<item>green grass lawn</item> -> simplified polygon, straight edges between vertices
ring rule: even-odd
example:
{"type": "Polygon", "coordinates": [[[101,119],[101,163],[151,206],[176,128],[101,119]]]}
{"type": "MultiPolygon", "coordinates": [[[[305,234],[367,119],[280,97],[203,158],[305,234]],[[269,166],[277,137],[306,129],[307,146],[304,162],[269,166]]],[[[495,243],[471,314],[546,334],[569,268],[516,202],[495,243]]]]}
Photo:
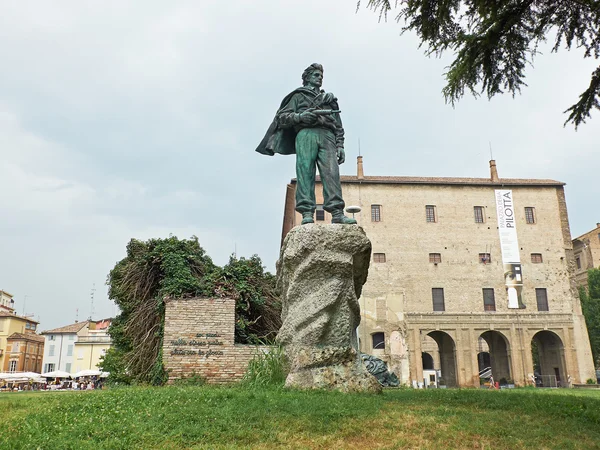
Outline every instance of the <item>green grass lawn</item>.
{"type": "Polygon", "coordinates": [[[245,448],[392,449],[402,448],[537,449],[547,448],[566,449],[600,448],[600,391],[523,389],[495,391],[481,390],[387,390],[381,395],[342,394],[333,392],[304,392],[273,389],[252,389],[239,387],[172,386],[163,388],[138,387],[78,392],[0,393],[0,449],[181,449],[245,448]]]}

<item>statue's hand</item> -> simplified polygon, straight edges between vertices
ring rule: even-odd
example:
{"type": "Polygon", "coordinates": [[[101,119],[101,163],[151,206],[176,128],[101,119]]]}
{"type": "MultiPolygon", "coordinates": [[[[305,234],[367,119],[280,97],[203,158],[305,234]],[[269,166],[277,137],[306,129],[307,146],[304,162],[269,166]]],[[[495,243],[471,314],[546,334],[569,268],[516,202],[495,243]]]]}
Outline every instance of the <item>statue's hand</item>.
{"type": "Polygon", "coordinates": [[[305,111],[301,113],[300,112],[299,117],[300,123],[308,124],[309,125],[313,125],[317,123],[318,121],[318,116],[315,114],[309,111],[305,111]]]}
{"type": "Polygon", "coordinates": [[[333,93],[330,92],[328,93],[323,94],[323,99],[322,104],[330,104],[332,101],[337,100],[337,99],[333,93]]]}
{"type": "Polygon", "coordinates": [[[343,147],[338,147],[337,150],[337,156],[338,164],[343,164],[345,161],[345,152],[343,147]]]}

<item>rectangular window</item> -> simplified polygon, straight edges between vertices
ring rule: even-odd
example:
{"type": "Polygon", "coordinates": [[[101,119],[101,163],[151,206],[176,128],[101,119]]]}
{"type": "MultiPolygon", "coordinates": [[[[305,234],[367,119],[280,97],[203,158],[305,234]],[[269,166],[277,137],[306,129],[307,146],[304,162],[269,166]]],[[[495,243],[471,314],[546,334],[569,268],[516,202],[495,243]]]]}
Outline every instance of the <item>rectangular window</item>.
{"type": "Polygon", "coordinates": [[[69,334],[68,340],[73,341],[75,336],[76,335],[71,334],[70,336],[69,334]]]}
{"type": "Polygon", "coordinates": [[[386,261],[386,257],[385,253],[374,253],[373,256],[373,261],[376,263],[385,263],[386,261]]]}
{"type": "Polygon", "coordinates": [[[445,311],[444,292],[443,288],[432,288],[433,311],[445,311]]]}
{"type": "Polygon", "coordinates": [[[17,368],[17,361],[10,361],[9,364],[9,372],[15,372],[17,368]]]}
{"type": "Polygon", "coordinates": [[[492,288],[483,288],[482,291],[483,291],[484,311],[496,311],[495,298],[494,289],[492,288]]]}
{"type": "Polygon", "coordinates": [[[380,222],[381,220],[381,205],[377,205],[373,204],[375,205],[371,205],[371,218],[372,222],[380,222]]]}
{"type": "Polygon", "coordinates": [[[576,257],[576,265],[577,269],[581,269],[581,261],[580,257],[576,257]]]}
{"type": "Polygon", "coordinates": [[[385,338],[384,333],[380,332],[377,332],[372,334],[372,348],[375,349],[385,349],[385,338]]]}
{"type": "Polygon", "coordinates": [[[546,288],[536,288],[536,298],[538,311],[549,311],[547,295],[547,291],[546,288]]]}
{"type": "Polygon", "coordinates": [[[49,351],[48,356],[54,356],[55,350],[55,345],[50,345],[49,347],[49,351]]]}
{"type": "Polygon", "coordinates": [[[78,355],[78,359],[83,359],[84,355],[83,356],[83,351],[81,350],[79,350],[78,355]]]}
{"type": "Polygon", "coordinates": [[[66,363],[65,367],[65,371],[70,373],[71,371],[71,367],[72,363],[66,363]]]}
{"type": "Polygon", "coordinates": [[[67,356],[73,356],[73,345],[68,345],[67,352],[67,356]]]}
{"type": "Polygon", "coordinates": [[[49,341],[53,341],[55,340],[55,336],[53,335],[49,335],[48,339],[49,341]]]}
{"type": "Polygon", "coordinates": [[[316,220],[319,221],[324,221],[325,219],[325,212],[323,208],[323,205],[317,205],[316,208],[316,220]]]}
{"type": "Polygon", "coordinates": [[[54,371],[55,367],[55,364],[53,363],[47,363],[49,364],[45,364],[44,374],[45,373],[46,373],[54,371]]]}
{"type": "Polygon", "coordinates": [[[474,206],[474,215],[475,223],[484,223],[484,207],[482,206],[474,206]]]}
{"type": "Polygon", "coordinates": [[[484,264],[488,264],[491,263],[491,254],[489,253],[479,253],[479,262],[484,264]]]}
{"type": "Polygon", "coordinates": [[[536,223],[535,216],[535,208],[533,207],[525,207],[525,213],[526,223],[529,224],[534,224],[536,223]]]}
{"type": "Polygon", "coordinates": [[[434,223],[437,221],[436,214],[436,209],[434,205],[426,205],[426,222],[434,223]]]}
{"type": "Polygon", "coordinates": [[[534,263],[543,263],[543,258],[541,253],[532,253],[531,256],[531,262],[534,263]]]}
{"type": "Polygon", "coordinates": [[[429,253],[429,262],[432,263],[436,264],[441,263],[441,254],[439,253],[429,253]]]}

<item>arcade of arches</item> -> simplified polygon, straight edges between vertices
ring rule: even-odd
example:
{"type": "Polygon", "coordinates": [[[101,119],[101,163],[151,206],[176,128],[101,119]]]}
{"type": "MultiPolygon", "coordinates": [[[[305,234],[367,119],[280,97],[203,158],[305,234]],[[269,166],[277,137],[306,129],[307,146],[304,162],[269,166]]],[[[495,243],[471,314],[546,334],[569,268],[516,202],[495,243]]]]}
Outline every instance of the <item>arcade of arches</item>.
{"type": "Polygon", "coordinates": [[[566,327],[547,329],[510,326],[490,328],[458,327],[454,324],[445,328],[424,326],[414,327],[409,324],[407,332],[407,343],[409,350],[410,381],[429,384],[429,372],[435,370],[447,386],[480,386],[480,376],[487,379],[491,375],[495,381],[506,380],[520,386],[531,385],[535,382],[539,386],[565,386],[581,378],[577,352],[577,348],[573,345],[573,332],[566,327]],[[565,352],[569,347],[572,352],[565,352]]]}

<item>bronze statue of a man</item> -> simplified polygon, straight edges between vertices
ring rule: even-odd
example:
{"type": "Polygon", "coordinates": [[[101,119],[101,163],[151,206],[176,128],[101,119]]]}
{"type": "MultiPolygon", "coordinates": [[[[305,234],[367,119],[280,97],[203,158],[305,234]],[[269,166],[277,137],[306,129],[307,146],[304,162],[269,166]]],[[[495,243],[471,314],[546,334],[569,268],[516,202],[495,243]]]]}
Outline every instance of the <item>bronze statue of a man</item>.
{"type": "Polygon", "coordinates": [[[302,224],[314,223],[313,215],[316,208],[315,191],[315,178],[317,167],[323,185],[324,209],[332,214],[332,223],[347,224],[355,224],[356,220],[344,216],[344,206],[338,165],[345,161],[344,144],[344,131],[340,116],[339,106],[334,95],[321,89],[323,77],[323,66],[314,62],[302,74],[303,86],[296,89],[284,98],[274,120],[256,151],[264,155],[285,154],[296,154],[296,173],[297,181],[295,210],[302,214],[302,224]]]}

